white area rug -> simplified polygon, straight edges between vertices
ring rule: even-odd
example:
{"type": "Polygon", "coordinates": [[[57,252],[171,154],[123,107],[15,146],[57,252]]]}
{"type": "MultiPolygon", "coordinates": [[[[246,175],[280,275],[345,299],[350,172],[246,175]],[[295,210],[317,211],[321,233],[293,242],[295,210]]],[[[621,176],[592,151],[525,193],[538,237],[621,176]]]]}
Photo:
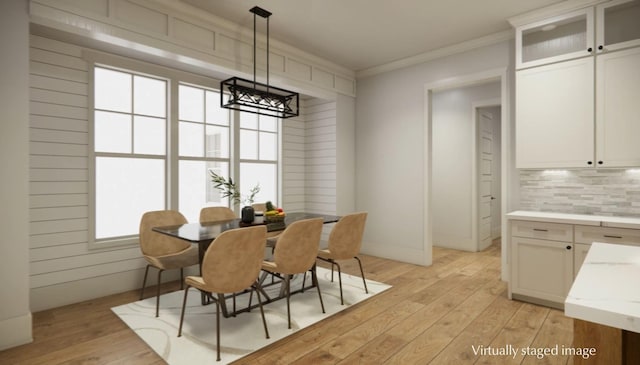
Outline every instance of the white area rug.
{"type": "MultiPolygon", "coordinates": [[[[342,274],[344,301],[346,305],[340,305],[340,298],[337,274],[332,284],[330,270],[318,268],[318,278],[326,313],[322,313],[316,287],[291,295],[291,307],[292,329],[287,328],[286,298],[263,306],[271,339],[266,339],[259,308],[228,318],[221,317],[221,360],[219,364],[229,363],[347,308],[352,305],[370,298],[379,293],[390,288],[389,285],[367,280],[369,294],[365,294],[361,277],[342,274]]],[[[141,338],[170,365],[216,363],[215,304],[202,306],[200,292],[192,288],[189,292],[182,336],[177,337],[184,290],[162,295],[160,301],[160,316],[155,318],[155,296],[150,298],[112,308],[113,312],[117,315],[141,338]]],[[[298,275],[291,282],[291,291],[300,289],[303,276],[298,275]]],[[[245,294],[237,296],[237,308],[245,307],[249,296],[245,294]]],[[[277,296],[280,286],[276,285],[266,290],[271,297],[277,296]]],[[[232,310],[232,301],[228,298],[227,307],[232,310]]],[[[308,273],[306,285],[310,284],[311,278],[308,273]]],[[[255,292],[252,303],[257,304],[255,292]]]]}

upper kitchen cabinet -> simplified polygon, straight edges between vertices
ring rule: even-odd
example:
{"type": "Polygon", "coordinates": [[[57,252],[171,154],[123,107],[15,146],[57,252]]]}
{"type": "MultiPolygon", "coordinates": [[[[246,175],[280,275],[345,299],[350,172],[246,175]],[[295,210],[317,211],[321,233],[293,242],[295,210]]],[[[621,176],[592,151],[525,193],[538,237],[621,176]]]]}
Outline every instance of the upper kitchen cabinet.
{"type": "Polygon", "coordinates": [[[596,52],[601,53],[640,45],[640,1],[636,0],[616,0],[598,5],[596,9],[596,52]]]}
{"type": "Polygon", "coordinates": [[[613,52],[607,52],[596,57],[596,159],[598,167],[630,167],[640,166],[640,144],[638,140],[640,133],[640,47],[613,52]]]}
{"type": "Polygon", "coordinates": [[[640,167],[640,144],[636,143],[640,132],[640,46],[640,0],[621,0],[600,3],[596,6],[576,10],[541,21],[517,26],[519,45],[516,51],[520,68],[516,72],[516,167],[536,169],[552,168],[619,167],[640,167]],[[593,15],[595,11],[595,22],[593,29],[593,15]],[[578,49],[586,45],[584,52],[578,49]]]}
{"type": "Polygon", "coordinates": [[[516,168],[552,168],[585,167],[593,165],[594,155],[594,99],[593,95],[594,79],[594,61],[592,56],[523,70],[516,72],[516,168]]]}
{"type": "Polygon", "coordinates": [[[594,10],[590,7],[521,26],[516,28],[516,68],[520,69],[587,56],[594,52],[594,10]]]}

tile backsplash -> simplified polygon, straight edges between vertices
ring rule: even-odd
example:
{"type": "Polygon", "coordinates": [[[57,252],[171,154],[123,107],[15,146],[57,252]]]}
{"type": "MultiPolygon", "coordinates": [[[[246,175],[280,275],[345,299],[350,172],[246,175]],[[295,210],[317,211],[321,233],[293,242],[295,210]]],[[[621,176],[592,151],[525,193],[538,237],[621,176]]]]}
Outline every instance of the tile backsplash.
{"type": "Polygon", "coordinates": [[[629,216],[640,217],[640,169],[585,169],[581,170],[520,170],[520,209],[525,210],[615,216],[629,216]]]}

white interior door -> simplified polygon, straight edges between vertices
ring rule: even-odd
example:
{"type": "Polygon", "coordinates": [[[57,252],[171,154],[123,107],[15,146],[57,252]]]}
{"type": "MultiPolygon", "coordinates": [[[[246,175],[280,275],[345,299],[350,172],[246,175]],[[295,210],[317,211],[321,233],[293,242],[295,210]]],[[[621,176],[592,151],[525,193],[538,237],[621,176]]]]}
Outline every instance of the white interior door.
{"type": "Polygon", "coordinates": [[[479,209],[478,216],[478,251],[484,250],[491,244],[492,240],[491,228],[492,224],[492,202],[495,198],[492,196],[493,186],[493,173],[492,173],[494,161],[493,140],[493,115],[489,112],[478,108],[478,170],[478,180],[479,185],[478,204],[479,209]]]}

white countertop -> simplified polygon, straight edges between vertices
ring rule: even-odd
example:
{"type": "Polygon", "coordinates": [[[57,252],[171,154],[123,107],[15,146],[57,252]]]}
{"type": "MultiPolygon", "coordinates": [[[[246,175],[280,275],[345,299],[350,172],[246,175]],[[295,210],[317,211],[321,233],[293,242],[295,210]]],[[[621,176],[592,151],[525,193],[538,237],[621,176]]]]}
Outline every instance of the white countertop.
{"type": "Polygon", "coordinates": [[[531,220],[543,222],[572,224],[609,227],[623,228],[640,229],[640,218],[592,215],[576,214],[560,213],[533,211],[514,211],[506,214],[507,219],[514,219],[531,220]]]}
{"type": "Polygon", "coordinates": [[[594,242],[591,247],[565,301],[565,315],[574,318],[635,332],[640,333],[640,247],[594,242]]]}

